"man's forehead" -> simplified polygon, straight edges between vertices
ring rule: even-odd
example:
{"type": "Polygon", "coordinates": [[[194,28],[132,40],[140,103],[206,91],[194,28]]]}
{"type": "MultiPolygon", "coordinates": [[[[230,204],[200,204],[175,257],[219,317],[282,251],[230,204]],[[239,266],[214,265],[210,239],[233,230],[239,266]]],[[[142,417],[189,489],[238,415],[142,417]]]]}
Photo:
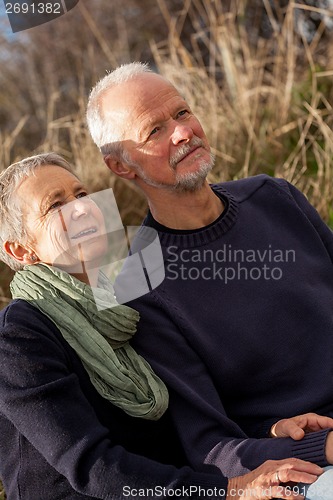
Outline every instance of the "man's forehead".
{"type": "Polygon", "coordinates": [[[170,115],[176,114],[182,106],[186,106],[186,102],[173,85],[162,77],[154,73],[145,73],[111,88],[107,90],[102,98],[102,109],[104,117],[108,123],[108,127],[119,133],[123,140],[130,139],[138,143],[142,142],[149,128],[168,119],[170,115]]]}
{"type": "Polygon", "coordinates": [[[118,128],[124,125],[129,120],[131,107],[123,103],[119,107],[116,103],[114,106],[108,106],[106,101],[105,106],[104,113],[103,113],[106,120],[115,127],[118,128]]]}
{"type": "Polygon", "coordinates": [[[114,114],[122,112],[124,110],[130,110],[140,106],[140,105],[147,106],[152,98],[156,97],[158,101],[158,96],[168,92],[179,95],[177,91],[173,85],[159,75],[152,73],[145,73],[111,88],[106,90],[104,95],[102,97],[102,107],[105,114],[110,113],[114,114]]]}
{"type": "Polygon", "coordinates": [[[185,103],[184,99],[170,83],[161,78],[155,80],[154,85],[149,85],[147,79],[138,81],[135,79],[108,90],[104,96],[102,105],[104,117],[116,126],[119,125],[133,129],[139,120],[141,122],[146,121],[153,122],[164,109],[169,108],[173,108],[185,103]]]}

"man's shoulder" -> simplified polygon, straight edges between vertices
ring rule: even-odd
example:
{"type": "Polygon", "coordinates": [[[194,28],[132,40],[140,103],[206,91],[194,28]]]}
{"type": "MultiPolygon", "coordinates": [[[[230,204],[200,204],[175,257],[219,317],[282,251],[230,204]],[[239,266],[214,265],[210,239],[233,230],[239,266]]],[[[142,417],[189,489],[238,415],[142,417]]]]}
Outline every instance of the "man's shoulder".
{"type": "Polygon", "coordinates": [[[259,190],[267,186],[271,186],[276,188],[290,195],[289,191],[288,184],[284,179],[276,178],[270,176],[266,174],[261,174],[255,176],[213,184],[211,185],[212,189],[220,190],[224,190],[232,195],[240,202],[245,200],[251,196],[259,190]]]}

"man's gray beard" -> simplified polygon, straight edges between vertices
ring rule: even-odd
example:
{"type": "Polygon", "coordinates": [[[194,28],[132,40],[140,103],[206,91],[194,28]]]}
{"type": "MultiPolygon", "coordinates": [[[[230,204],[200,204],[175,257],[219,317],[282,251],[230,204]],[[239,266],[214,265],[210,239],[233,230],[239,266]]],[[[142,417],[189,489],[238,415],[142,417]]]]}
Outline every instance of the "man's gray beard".
{"type": "Polygon", "coordinates": [[[176,185],[172,186],[172,190],[178,192],[193,192],[202,188],[206,180],[207,176],[214,166],[215,158],[211,152],[210,156],[210,160],[201,160],[199,170],[196,172],[190,172],[182,174],[180,173],[176,174],[176,185]]]}
{"type": "Polygon", "coordinates": [[[158,188],[180,193],[190,192],[194,192],[202,188],[206,180],[207,175],[213,168],[215,160],[215,156],[210,152],[210,160],[201,160],[199,169],[197,172],[179,173],[176,174],[176,183],[172,185],[161,182],[157,182],[150,178],[137,163],[130,162],[131,166],[136,168],[141,178],[147,185],[158,188]]]}

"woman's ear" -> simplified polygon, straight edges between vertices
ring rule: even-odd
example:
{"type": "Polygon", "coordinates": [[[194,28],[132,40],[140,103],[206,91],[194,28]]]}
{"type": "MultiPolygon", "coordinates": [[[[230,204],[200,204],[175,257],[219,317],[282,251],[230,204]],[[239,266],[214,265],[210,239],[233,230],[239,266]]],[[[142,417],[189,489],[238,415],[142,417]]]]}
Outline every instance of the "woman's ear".
{"type": "Polygon", "coordinates": [[[3,245],[4,251],[14,259],[24,264],[29,264],[36,263],[37,257],[32,250],[25,247],[17,242],[12,242],[6,241],[3,245]]]}
{"type": "Polygon", "coordinates": [[[135,178],[136,175],[134,170],[126,163],[115,158],[110,155],[105,155],[104,157],[104,161],[108,168],[116,175],[125,179],[131,180],[135,178]]]}

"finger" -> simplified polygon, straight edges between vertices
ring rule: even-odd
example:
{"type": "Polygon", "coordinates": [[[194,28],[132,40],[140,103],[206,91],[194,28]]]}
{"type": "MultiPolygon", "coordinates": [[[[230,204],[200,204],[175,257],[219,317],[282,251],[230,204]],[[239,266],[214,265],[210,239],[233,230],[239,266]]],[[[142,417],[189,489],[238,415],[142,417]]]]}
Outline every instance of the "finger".
{"type": "Polygon", "coordinates": [[[328,417],[317,416],[309,418],[306,427],[307,431],[308,429],[314,431],[333,427],[333,419],[332,419],[328,417]]]}
{"type": "Polygon", "coordinates": [[[305,432],[302,425],[300,426],[292,422],[290,425],[289,435],[292,439],[296,440],[300,440],[304,437],[305,433],[305,432]]]}
{"type": "Polygon", "coordinates": [[[300,472],[304,472],[315,475],[321,475],[324,471],[324,469],[318,465],[311,462],[295,458],[288,458],[290,459],[285,459],[273,461],[267,461],[263,465],[267,464],[271,471],[276,471],[280,473],[286,473],[291,470],[294,470],[300,472]]]}
{"type": "Polygon", "coordinates": [[[313,430],[318,430],[323,428],[330,427],[333,423],[333,419],[315,414],[309,413],[308,414],[300,415],[291,419],[290,420],[286,419],[287,422],[294,422],[299,428],[313,430]]]}
{"type": "Polygon", "coordinates": [[[281,422],[281,430],[278,434],[278,436],[283,437],[290,437],[295,440],[299,440],[303,438],[305,433],[302,426],[306,426],[307,421],[301,421],[296,423],[295,421],[291,420],[286,420],[281,422]]]}
{"type": "Polygon", "coordinates": [[[279,468],[277,472],[278,477],[281,483],[296,482],[294,483],[300,482],[308,484],[312,483],[323,473],[323,469],[318,466],[314,464],[309,463],[308,466],[302,466],[297,465],[291,468],[279,468]]]}

